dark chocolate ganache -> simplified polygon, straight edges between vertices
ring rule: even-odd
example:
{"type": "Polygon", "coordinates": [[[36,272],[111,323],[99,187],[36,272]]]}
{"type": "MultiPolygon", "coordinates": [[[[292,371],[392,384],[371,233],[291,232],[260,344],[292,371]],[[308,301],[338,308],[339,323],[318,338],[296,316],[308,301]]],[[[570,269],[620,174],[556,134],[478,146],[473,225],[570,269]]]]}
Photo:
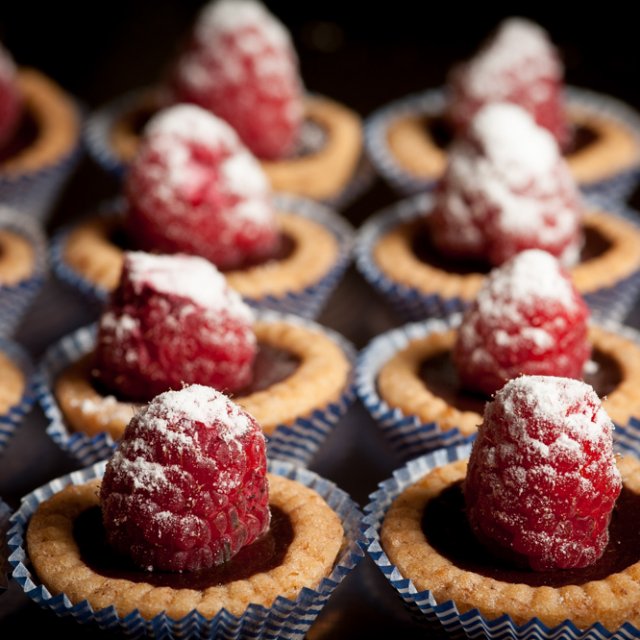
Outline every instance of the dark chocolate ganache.
{"type": "Polygon", "coordinates": [[[108,544],[99,505],[81,512],[73,523],[73,535],[80,551],[80,555],[84,563],[97,573],[105,577],[125,579],[134,582],[145,582],[157,587],[183,588],[201,590],[214,586],[224,585],[233,581],[246,579],[258,573],[269,571],[281,565],[294,536],[293,526],[288,515],[277,507],[271,507],[271,523],[268,531],[250,545],[244,547],[229,561],[209,569],[192,572],[184,572],[146,571],[138,567],[126,556],[115,552],[108,544]]]}
{"type": "Polygon", "coordinates": [[[25,109],[16,130],[13,135],[0,149],[0,165],[4,162],[11,159],[30,147],[37,139],[39,135],[39,126],[33,114],[27,109],[25,109]]]}
{"type": "MultiPolygon", "coordinates": [[[[428,116],[423,118],[422,125],[425,129],[438,148],[444,150],[450,145],[454,137],[450,126],[446,118],[442,115],[428,116]]],[[[563,156],[569,156],[579,152],[587,148],[596,142],[599,138],[598,132],[593,128],[587,124],[576,124],[572,128],[568,143],[563,150],[563,156]]]]}
{"type": "MultiPolygon", "coordinates": [[[[473,411],[482,415],[488,398],[481,394],[467,391],[461,388],[450,350],[444,350],[425,359],[419,367],[419,375],[421,379],[433,394],[443,399],[446,403],[460,411],[473,411]]],[[[585,368],[582,380],[593,387],[599,397],[603,397],[615,390],[622,380],[622,372],[616,359],[595,347],[591,355],[592,365],[585,368]]]]}
{"type": "MultiPolygon", "coordinates": [[[[462,276],[474,273],[488,274],[493,267],[488,262],[480,260],[471,260],[447,256],[439,252],[431,241],[428,226],[421,221],[413,222],[411,249],[415,257],[421,262],[437,269],[462,276]]],[[[580,263],[593,259],[603,254],[611,248],[611,243],[595,228],[585,225],[583,232],[584,239],[579,258],[580,263]]]]}
{"type": "MultiPolygon", "coordinates": [[[[232,269],[227,270],[221,269],[222,272],[236,271],[265,264],[274,261],[282,261],[290,258],[297,246],[296,240],[286,233],[281,233],[277,244],[274,250],[270,255],[251,259],[247,259],[232,269]]],[[[111,231],[108,238],[110,242],[124,251],[135,250],[124,225],[120,224],[115,226],[111,231]]]]}
{"type": "MultiPolygon", "coordinates": [[[[285,349],[263,343],[258,342],[256,355],[252,369],[252,379],[250,383],[241,389],[237,390],[228,396],[235,398],[246,396],[266,389],[288,378],[296,371],[300,364],[300,358],[295,354],[285,349]]],[[[112,393],[99,379],[96,374],[92,373],[91,378],[92,387],[99,395],[107,396],[112,393]]],[[[145,402],[151,398],[136,398],[124,397],[121,393],[117,398],[122,401],[145,402]]]]}
{"type": "Polygon", "coordinates": [[[543,586],[560,587],[568,585],[580,585],[592,580],[598,580],[625,569],[640,560],[640,495],[624,487],[614,508],[609,529],[610,539],[602,557],[594,564],[585,568],[538,572],[515,565],[493,553],[477,540],[468,523],[466,516],[462,483],[458,482],[448,487],[426,504],[422,519],[422,529],[429,544],[458,567],[484,576],[511,583],[523,583],[534,587],[543,586]]]}

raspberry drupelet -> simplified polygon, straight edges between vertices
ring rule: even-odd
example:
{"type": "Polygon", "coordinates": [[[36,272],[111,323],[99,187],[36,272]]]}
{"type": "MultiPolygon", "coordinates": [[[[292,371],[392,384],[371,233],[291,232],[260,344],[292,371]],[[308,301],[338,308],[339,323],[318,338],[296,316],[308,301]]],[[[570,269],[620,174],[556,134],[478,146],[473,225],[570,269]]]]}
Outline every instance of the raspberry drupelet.
{"type": "Polygon", "coordinates": [[[489,274],[475,299],[464,314],[456,338],[453,357],[459,379],[465,388],[491,395],[508,380],[521,374],[558,376],[580,379],[591,352],[588,332],[589,310],[567,273],[553,256],[544,251],[532,249],[518,254],[489,274]]]}
{"type": "Polygon", "coordinates": [[[613,507],[622,485],[613,452],[612,437],[613,425],[592,388],[584,382],[566,378],[542,376],[522,376],[508,382],[486,406],[482,423],[471,453],[464,489],[467,515],[472,529],[480,540],[498,555],[540,571],[584,567],[594,563],[603,553],[609,538],[608,528],[613,507]]]}
{"type": "Polygon", "coordinates": [[[134,246],[142,250],[169,253],[183,252],[205,257],[222,270],[238,268],[271,257],[279,245],[280,237],[268,181],[258,162],[240,141],[231,127],[216,116],[195,105],[177,105],[160,112],[149,121],[138,152],[131,165],[125,187],[127,232],[134,246]]]}
{"type": "Polygon", "coordinates": [[[223,394],[209,387],[194,384],[177,391],[170,391],[157,396],[131,420],[118,449],[107,464],[100,493],[104,525],[109,543],[118,551],[131,557],[137,565],[147,570],[194,571],[223,563],[267,530],[270,520],[265,441],[261,428],[253,418],[223,394]]]}
{"type": "Polygon", "coordinates": [[[183,255],[154,255],[141,252],[127,252],[120,283],[112,295],[99,321],[93,371],[93,375],[105,388],[123,398],[145,402],[159,393],[191,383],[207,385],[226,392],[234,391],[251,382],[253,364],[257,349],[252,323],[254,315],[238,294],[228,286],[223,275],[209,262],[200,257],[183,255]]]}
{"type": "Polygon", "coordinates": [[[18,126],[22,113],[22,99],[17,80],[16,68],[12,58],[8,51],[0,44],[0,150],[8,142],[16,130],[18,126]]]}
{"type": "Polygon", "coordinates": [[[481,260],[495,266],[501,264],[515,254],[526,249],[536,248],[545,250],[562,260],[563,264],[570,265],[577,261],[582,241],[583,206],[579,192],[568,167],[551,135],[536,124],[526,111],[515,105],[506,103],[492,103],[480,110],[474,117],[466,136],[457,138],[450,150],[447,169],[438,187],[434,209],[427,219],[433,242],[441,254],[460,259],[481,260]]]}
{"type": "Polygon", "coordinates": [[[177,60],[170,83],[176,102],[194,103],[214,113],[229,123],[252,152],[261,159],[272,160],[285,157],[294,151],[303,119],[303,86],[300,78],[297,56],[288,31],[261,3],[254,0],[218,0],[206,5],[197,19],[191,39],[177,60]]]}
{"type": "Polygon", "coordinates": [[[448,114],[457,130],[464,131],[469,125],[477,111],[487,104],[494,102],[510,102],[518,105],[530,113],[537,123],[552,134],[561,148],[569,142],[570,132],[562,93],[564,78],[564,70],[559,56],[545,31],[538,25],[524,18],[511,17],[503,21],[498,28],[471,59],[453,68],[448,81],[451,94],[448,114]]]}

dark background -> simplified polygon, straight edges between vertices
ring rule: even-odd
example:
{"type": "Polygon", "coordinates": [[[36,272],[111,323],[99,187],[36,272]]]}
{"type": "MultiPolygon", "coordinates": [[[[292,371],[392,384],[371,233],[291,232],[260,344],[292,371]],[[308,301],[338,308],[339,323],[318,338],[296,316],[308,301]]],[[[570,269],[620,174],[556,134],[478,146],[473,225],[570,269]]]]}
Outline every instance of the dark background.
{"type": "MultiPolygon", "coordinates": [[[[341,100],[364,116],[393,98],[443,84],[451,64],[469,55],[508,12],[479,3],[470,8],[451,2],[430,3],[401,0],[380,3],[321,0],[292,1],[274,0],[265,4],[290,29],[300,58],[302,75],[308,89],[341,100]]],[[[37,2],[0,1],[0,38],[20,65],[31,65],[50,75],[91,109],[126,91],[158,81],[190,26],[204,0],[112,0],[37,2]]],[[[569,11],[566,6],[544,9],[536,4],[518,4],[518,15],[529,17],[546,28],[565,62],[567,83],[614,95],[640,109],[640,57],[638,53],[638,27],[630,12],[609,3],[598,3],[597,8],[569,11]]],[[[55,225],[115,191],[117,186],[85,163],[70,185],[50,225],[55,225]]],[[[345,213],[357,224],[371,212],[371,208],[394,197],[379,184],[376,191],[345,213]]]]}

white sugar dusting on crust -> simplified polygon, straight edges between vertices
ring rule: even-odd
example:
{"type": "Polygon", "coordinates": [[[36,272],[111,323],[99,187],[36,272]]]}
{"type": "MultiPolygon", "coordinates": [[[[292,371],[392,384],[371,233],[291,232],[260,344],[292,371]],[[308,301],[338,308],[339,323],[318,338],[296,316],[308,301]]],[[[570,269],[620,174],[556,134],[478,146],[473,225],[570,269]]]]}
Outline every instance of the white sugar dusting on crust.
{"type": "MultiPolygon", "coordinates": [[[[515,84],[525,85],[540,77],[553,78],[562,78],[563,70],[546,32],[539,25],[523,18],[513,17],[503,21],[493,38],[483,46],[476,56],[468,63],[465,72],[465,80],[468,92],[480,99],[488,95],[498,99],[507,97],[515,84]]],[[[540,96],[540,101],[544,100],[545,96],[540,96]]]]}
{"type": "MultiPolygon", "coordinates": [[[[204,258],[183,254],[159,255],[142,252],[126,252],[125,257],[125,270],[135,291],[140,293],[145,285],[160,293],[184,297],[206,310],[213,312],[223,311],[229,316],[251,322],[254,315],[237,292],[229,287],[224,276],[214,265],[204,258]]],[[[122,330],[136,330],[137,321],[124,315],[117,320],[122,330]]]]}

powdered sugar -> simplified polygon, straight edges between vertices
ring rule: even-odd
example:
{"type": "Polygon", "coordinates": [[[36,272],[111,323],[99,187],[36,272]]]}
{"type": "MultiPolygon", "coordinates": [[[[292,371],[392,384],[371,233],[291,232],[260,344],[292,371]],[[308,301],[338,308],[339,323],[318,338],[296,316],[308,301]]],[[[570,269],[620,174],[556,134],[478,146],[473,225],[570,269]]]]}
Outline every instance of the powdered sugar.
{"type": "Polygon", "coordinates": [[[516,105],[500,103],[484,106],[476,115],[471,124],[469,138],[461,137],[451,146],[443,186],[438,198],[438,213],[433,223],[443,218],[447,224],[436,228],[436,241],[445,247],[457,247],[456,252],[488,257],[492,263],[498,264],[519,249],[536,246],[553,252],[567,264],[577,256],[577,245],[581,240],[582,204],[576,184],[552,137],[548,131],[537,125],[528,113],[516,105]]]}
{"type": "MultiPolygon", "coordinates": [[[[237,292],[228,286],[225,278],[214,265],[204,258],[182,254],[166,255],[159,255],[142,252],[128,252],[125,257],[125,271],[134,289],[139,294],[147,285],[160,294],[176,295],[189,299],[201,308],[213,312],[223,311],[230,316],[251,323],[254,315],[237,292]]],[[[139,321],[125,314],[117,317],[118,329],[125,331],[136,330],[139,321]]],[[[111,321],[108,317],[102,321],[107,323],[111,321]]]]}
{"type": "Polygon", "coordinates": [[[540,26],[526,19],[515,17],[504,20],[495,36],[467,66],[465,78],[469,92],[480,100],[489,95],[495,99],[506,98],[512,90],[514,83],[525,85],[541,77],[561,78],[563,71],[546,33],[540,26]]]}
{"type": "Polygon", "coordinates": [[[16,72],[16,68],[12,58],[8,51],[3,46],[0,42],[0,82],[5,83],[13,82],[16,72]]]}

